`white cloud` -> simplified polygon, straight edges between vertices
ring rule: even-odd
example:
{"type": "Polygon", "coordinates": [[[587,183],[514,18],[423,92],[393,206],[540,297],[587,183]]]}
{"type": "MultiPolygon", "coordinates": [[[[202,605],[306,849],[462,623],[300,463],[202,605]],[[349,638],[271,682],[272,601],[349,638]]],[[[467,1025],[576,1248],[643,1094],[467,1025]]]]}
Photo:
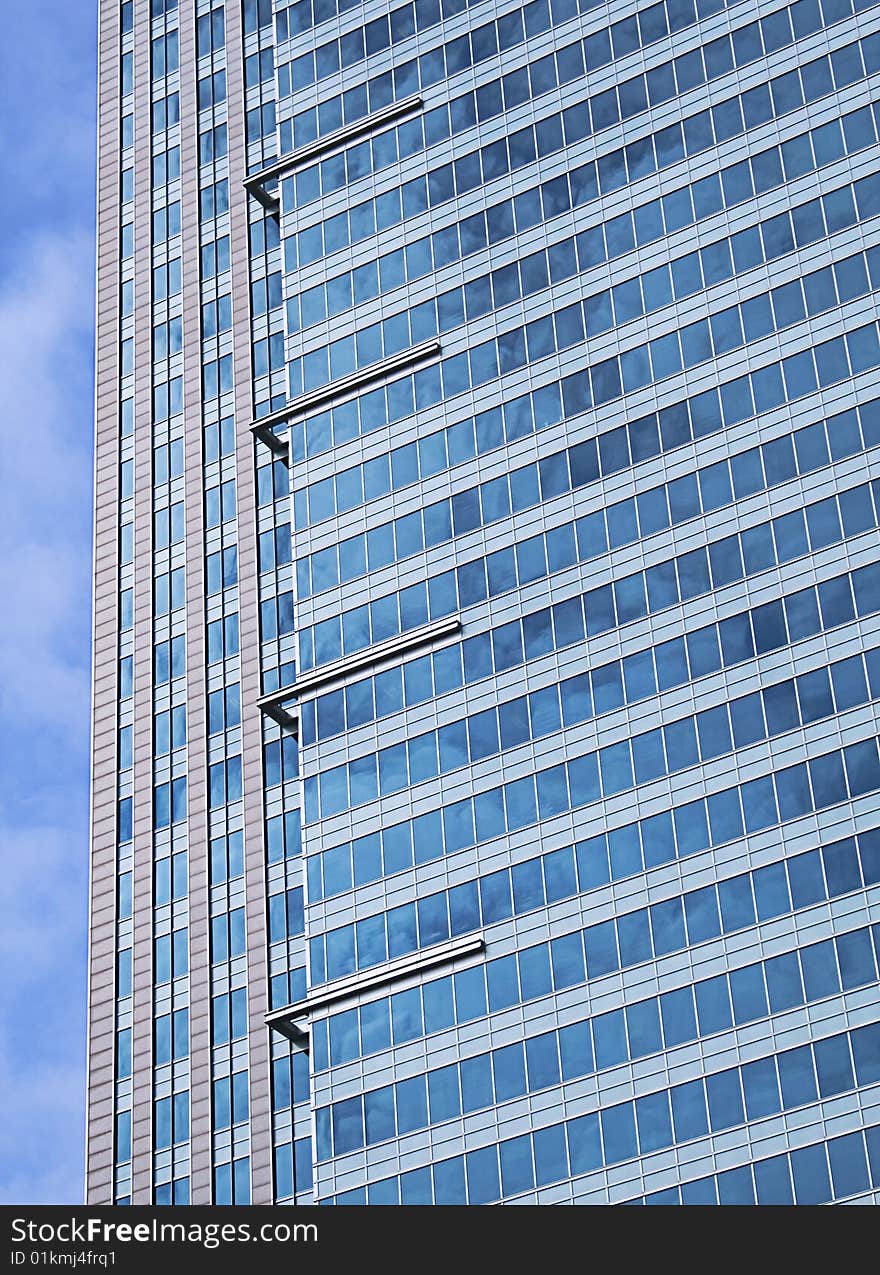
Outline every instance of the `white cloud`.
{"type": "Polygon", "coordinates": [[[0,1125],[0,1203],[77,1202],[82,1200],[83,1122],[85,1034],[83,828],[34,827],[17,834],[2,827],[4,865],[0,880],[0,964],[7,983],[2,996],[3,1031],[0,1035],[0,1092],[4,1097],[4,1117],[0,1125]]]}
{"type": "Polygon", "coordinates": [[[0,695],[0,967],[4,972],[0,997],[0,1088],[5,1115],[0,1138],[0,1200],[11,1203],[81,1200],[84,1090],[85,938],[87,928],[89,676],[92,442],[92,257],[90,236],[45,234],[19,246],[18,256],[0,279],[0,695]]]}
{"type": "Polygon", "coordinates": [[[15,724],[45,723],[53,728],[80,722],[83,707],[82,646],[83,620],[89,618],[89,571],[82,554],[89,541],[91,467],[91,369],[89,351],[91,316],[91,249],[81,238],[46,237],[0,286],[0,419],[3,433],[1,466],[4,497],[0,505],[0,593],[6,620],[0,625],[0,715],[15,724]]]}

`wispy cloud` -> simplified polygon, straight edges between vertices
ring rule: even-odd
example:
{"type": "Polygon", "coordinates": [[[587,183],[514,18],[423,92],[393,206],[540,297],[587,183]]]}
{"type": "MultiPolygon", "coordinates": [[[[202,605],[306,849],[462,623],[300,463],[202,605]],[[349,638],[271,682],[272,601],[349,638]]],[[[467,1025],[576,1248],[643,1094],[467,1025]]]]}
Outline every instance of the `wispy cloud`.
{"type": "Polygon", "coordinates": [[[92,258],[90,237],[79,232],[41,234],[0,281],[0,485],[4,494],[0,506],[0,781],[0,964],[5,974],[0,995],[0,1090],[4,1095],[4,1121],[0,1144],[0,1200],[30,1202],[81,1199],[84,1064],[86,891],[88,844],[87,811],[90,594],[91,418],[92,370],[90,353],[92,258]]]}
{"type": "Polygon", "coordinates": [[[0,1090],[4,1102],[0,1130],[0,1202],[62,1202],[82,1199],[88,844],[89,659],[91,605],[91,559],[94,116],[94,0],[34,0],[4,13],[4,40],[0,46],[0,372],[0,969],[0,1090]]]}
{"type": "Polygon", "coordinates": [[[9,551],[0,556],[0,593],[8,616],[0,628],[0,662],[6,674],[0,684],[0,713],[11,727],[42,728],[54,737],[81,726],[86,687],[81,680],[82,637],[88,632],[90,583],[83,551],[90,537],[92,364],[90,355],[92,247],[85,235],[43,235],[0,283],[0,356],[4,368],[0,384],[0,419],[4,423],[0,469],[4,494],[0,507],[0,538],[9,551]]]}

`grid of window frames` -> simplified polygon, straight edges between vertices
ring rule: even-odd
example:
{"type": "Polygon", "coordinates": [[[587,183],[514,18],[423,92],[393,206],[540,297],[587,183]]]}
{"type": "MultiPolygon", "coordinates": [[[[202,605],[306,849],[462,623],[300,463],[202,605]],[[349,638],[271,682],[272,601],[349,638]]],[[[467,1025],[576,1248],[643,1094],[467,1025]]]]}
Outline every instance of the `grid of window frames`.
{"type": "MultiPolygon", "coordinates": [[[[605,1167],[764,1118],[876,1083],[880,1076],[880,1023],[875,1023],[774,1054],[763,1054],[746,1064],[709,1073],[665,1090],[656,1090],[629,1101],[601,1107],[598,1119],[585,1118],[602,1137],[591,1168],[605,1167]]],[[[316,1110],[317,1159],[327,1160],[482,1109],[497,1107],[526,1095],[561,1086],[560,1033],[550,1031],[425,1073],[316,1110]]],[[[532,1187],[527,1169],[519,1178],[516,1149],[510,1147],[508,1194],[532,1187]]],[[[590,1064],[569,1058],[572,1076],[578,1077],[590,1064]]],[[[528,1165],[528,1139],[526,1134],[522,1152],[528,1165]]],[[[872,952],[870,977],[877,977],[872,952]]]]}
{"type": "MultiPolygon", "coordinates": [[[[597,636],[775,566],[779,566],[877,525],[878,510],[871,502],[872,483],[862,483],[840,493],[712,541],[708,547],[669,556],[668,537],[658,547],[663,559],[643,570],[614,579],[583,594],[581,625],[588,636],[597,636]]],[[[376,643],[542,579],[591,559],[601,559],[608,575],[609,547],[604,517],[585,515],[461,564],[424,581],[374,599],[300,631],[300,652],[312,657],[300,661],[306,668],[355,653],[376,643]]],[[[876,363],[880,368],[880,343],[874,323],[865,331],[877,348],[876,363]]],[[[814,369],[810,350],[805,360],[794,356],[807,375],[814,369]]],[[[845,340],[837,338],[838,354],[845,356],[845,340]]]]}
{"type": "MultiPolygon", "coordinates": [[[[869,737],[838,751],[825,753],[647,817],[613,830],[629,852],[611,866],[622,876],[696,854],[820,811],[880,791],[880,755],[877,737],[869,737]]],[[[376,913],[309,938],[311,977],[317,983],[353,974],[489,924],[510,914],[505,870],[499,870],[479,879],[376,913]]],[[[446,820],[427,815],[428,829],[439,842],[425,857],[477,846],[506,832],[513,833],[570,810],[573,803],[597,797],[597,775],[585,773],[576,760],[545,771],[445,808],[446,820]]],[[[581,979],[590,967],[590,944],[595,940],[594,972],[621,968],[621,950],[612,927],[604,924],[559,940],[560,961],[581,979]]],[[[590,852],[584,871],[599,882],[608,879],[608,863],[600,835],[581,842],[590,852]]],[[[401,824],[403,846],[420,830],[401,824]]],[[[646,943],[647,954],[661,955],[659,947],[646,943]]],[[[681,913],[681,901],[661,911],[681,913]]],[[[684,941],[684,929],[676,922],[673,929],[684,941]]],[[[595,827],[601,822],[601,808],[594,810],[595,827]]]]}
{"type": "Polygon", "coordinates": [[[118,664],[117,817],[115,953],[115,1052],[114,1075],[114,1162],[113,1201],[122,1205],[130,1201],[132,1164],[132,1022],[133,889],[132,798],[133,776],[133,506],[134,484],[133,432],[134,410],[133,391],[134,239],[133,216],[134,70],[133,6],[131,2],[120,4],[119,88],[120,132],[120,215],[119,400],[119,487],[118,664]]]}
{"type": "Polygon", "coordinates": [[[247,980],[242,792],[241,713],[236,487],[227,113],[226,9],[214,0],[200,0],[197,12],[197,89],[199,168],[202,388],[208,710],[208,783],[212,1064],[211,1093],[212,1187],[214,1204],[250,1203],[250,1086],[247,1045],[247,980]]]}
{"type": "MultiPolygon", "coordinates": [[[[821,102],[836,90],[860,84],[874,74],[880,50],[876,38],[868,37],[817,63],[815,71],[795,79],[795,91],[789,74],[718,106],[565,173],[542,185],[554,214],[609,196],[650,176],[775,119],[785,124],[787,116],[815,100],[821,102]]],[[[415,178],[381,196],[324,218],[316,225],[300,228],[303,218],[296,218],[296,236],[286,236],[287,268],[303,268],[325,255],[453,202],[486,180],[526,168],[578,138],[565,137],[560,117],[553,116],[539,137],[527,128],[510,155],[484,157],[475,151],[469,165],[433,167],[430,175],[415,178]],[[481,164],[489,166],[482,175],[481,164]]],[[[781,174],[775,169],[780,153],[774,148],[760,151],[753,171],[758,192],[778,186],[781,174]]],[[[490,241],[506,238],[511,232],[510,216],[511,202],[497,204],[485,218],[490,241]]],[[[725,184],[742,191],[750,166],[743,162],[730,167],[725,184]]],[[[815,133],[819,150],[835,145],[835,120],[830,120],[815,133]]],[[[792,167],[804,163],[803,147],[784,143],[781,153],[792,167]]],[[[290,177],[281,188],[292,210],[297,192],[290,177]]],[[[519,201],[521,217],[527,214],[529,200],[519,201]]],[[[699,193],[712,187],[701,181],[695,184],[699,193]]],[[[468,226],[479,229],[479,217],[468,226]]]]}
{"type": "MultiPolygon", "coordinates": [[[[283,1006],[306,995],[298,753],[295,738],[267,717],[263,725],[263,767],[265,794],[266,881],[272,904],[269,911],[269,957],[270,1005],[283,1006]]],[[[265,689],[276,685],[294,658],[292,579],[293,575],[289,507],[289,476],[287,466],[261,450],[257,457],[259,603],[261,610],[261,674],[265,689]]],[[[277,409],[286,401],[286,382],[280,236],[278,220],[252,201],[249,227],[253,392],[257,412],[277,409]]],[[[277,1035],[272,1042],[274,1195],[278,1201],[301,1202],[311,1200],[311,1124],[308,1056],[277,1035]]],[[[275,60],[271,5],[262,1],[244,7],[246,140],[249,169],[258,169],[276,157],[275,60]]]]}
{"type": "MultiPolygon", "coordinates": [[[[687,94],[691,89],[768,57],[797,39],[805,39],[852,15],[852,3],[829,0],[827,15],[818,2],[798,0],[793,9],[802,26],[785,11],[749,25],[688,55],[570,105],[563,111],[433,171],[428,180],[429,203],[443,202],[562,149],[687,94]]],[[[515,76],[490,82],[337,155],[298,170],[295,177],[285,179],[287,204],[301,208],[360,179],[494,119],[569,82],[584,83],[585,59],[581,42],[532,61],[515,76]]],[[[756,126],[850,85],[876,69],[877,44],[854,42],[735,97],[605,157],[598,167],[603,194],[685,156],[691,157],[756,126]]]]}
{"type": "MultiPolygon", "coordinates": [[[[295,167],[280,183],[280,217],[249,204],[250,336],[255,416],[437,336],[441,358],[293,419],[287,459],[256,447],[261,685],[269,692],[354,654],[368,666],[301,700],[295,732],[264,716],[262,739],[270,1008],[301,1000],[311,988],[482,931],[488,950],[462,966],[371,989],[311,1022],[310,1054],[272,1036],[273,1196],[284,1202],[485,1203],[515,1198],[673,1203],[820,1203],[880,1193],[878,969],[880,861],[880,564],[878,253],[880,12],[873,0],[796,0],[759,11],[753,0],[539,0],[488,7],[475,0],[409,0],[366,15],[349,0],[234,0],[243,31],[244,129],[248,172],[418,92],[422,108],[295,167]],[[439,645],[370,668],[369,647],[453,615],[463,630],[439,645]],[[697,1170],[731,1130],[740,1141],[728,1167],[697,1170]],[[631,1092],[613,1090],[619,1067],[630,1067],[631,1092]],[[720,1054],[749,1028],[748,1052],[720,1054]]],[[[201,351],[211,972],[211,1193],[216,1203],[251,1202],[248,943],[245,921],[236,449],[233,375],[226,2],[197,0],[195,101],[180,101],[178,0],[150,0],[136,69],[134,2],[120,2],[119,578],[114,1202],[132,1200],[134,769],[135,304],[150,317],[151,883],[150,1174],[156,1204],[190,1202],[188,855],[187,774],[183,351],[191,336],[201,351]],[[197,113],[200,328],[183,333],[180,119],[197,113]],[[148,87],[150,295],[135,297],[135,79],[148,87]]]]}
{"type": "MultiPolygon", "coordinates": [[[[731,277],[735,268],[742,273],[806,244],[818,241],[853,222],[852,195],[857,196],[859,218],[869,217],[876,209],[876,175],[870,175],[855,184],[848,182],[820,197],[804,201],[788,212],[771,217],[696,251],[677,255],[672,264],[648,272],[644,282],[623,282],[607,295],[618,323],[627,321],[731,277]]],[[[427,338],[449,330],[466,318],[473,319],[540,291],[550,282],[560,284],[579,273],[588,274],[608,256],[602,224],[480,276],[409,313],[409,326],[427,338]]],[[[377,297],[380,288],[413,282],[438,268],[486,248],[488,213],[455,224],[420,241],[320,283],[289,300],[288,325],[292,331],[305,331],[377,297]]],[[[509,228],[529,229],[542,215],[539,189],[518,196],[509,213],[509,228]]],[[[596,299],[591,300],[595,334],[607,329],[595,321],[596,299]]],[[[717,210],[708,205],[694,224],[698,224],[717,210]]],[[[626,241],[610,248],[619,256],[626,255],[626,241]]],[[[662,231],[662,217],[652,229],[662,231]]]]}
{"type": "MultiPolygon", "coordinates": [[[[863,927],[757,962],[607,1012],[557,1031],[563,1080],[601,1070],[780,1013],[875,981],[876,967],[870,957],[870,933],[863,927]]],[[[317,1072],[469,1022],[476,1022],[494,1012],[548,996],[556,989],[547,944],[522,949],[514,976],[508,956],[426,983],[422,987],[396,993],[317,1021],[313,1065],[317,1072]]],[[[792,890],[791,907],[818,903],[824,890],[836,888],[822,882],[818,851],[794,857],[791,870],[780,864],[763,872],[762,884],[754,883],[758,908],[773,883],[792,890]]],[[[696,927],[698,910],[707,907],[701,941],[725,932],[712,887],[704,887],[702,897],[692,899],[690,915],[696,927]]],[[[840,863],[832,863],[832,869],[851,867],[853,839],[841,846],[840,863]]],[[[855,889],[862,887],[858,865],[854,871],[855,889]]]]}
{"type": "MultiPolygon", "coordinates": [[[[295,111],[289,121],[281,119],[280,134],[284,152],[296,148],[419,90],[423,90],[498,55],[503,55],[569,22],[578,14],[601,8],[601,0],[553,0],[532,0],[526,5],[489,20],[378,75],[363,84],[352,84],[354,76],[346,75],[347,88],[341,95],[321,94],[317,107],[295,111]]],[[[699,19],[707,19],[727,7],[727,0],[700,0],[696,5],[662,0],[625,19],[600,28],[583,41],[583,56],[577,57],[576,46],[566,46],[559,55],[560,83],[594,72],[671,34],[678,34],[699,19]]],[[[311,85],[352,67],[415,33],[427,29],[424,14],[431,6],[408,6],[346,33],[343,38],[325,43],[285,64],[279,60],[279,92],[282,98],[295,94],[299,103],[311,85]]],[[[522,101],[529,80],[521,71],[505,78],[506,98],[516,91],[515,101],[522,101]]],[[[778,18],[770,26],[771,48],[782,47],[792,36],[786,24],[778,18]]],[[[534,74],[541,77],[534,89],[542,93],[554,84],[549,64],[534,74]]],[[[284,28],[279,14],[279,35],[284,28]]],[[[806,30],[802,19],[798,30],[806,30]]]]}
{"type": "MultiPolygon", "coordinates": [[[[582,775],[597,772],[599,782],[585,791],[605,798],[784,733],[840,713],[880,696],[880,649],[871,646],[863,655],[856,655],[730,699],[729,703],[686,716],[668,715],[663,724],[581,756],[582,775]]],[[[503,770],[508,752],[593,718],[593,708],[585,674],[464,717],[374,753],[367,753],[341,767],[324,768],[315,791],[306,790],[306,814],[309,821],[336,815],[356,805],[387,796],[500,754],[503,770]]]]}
{"type": "MultiPolygon", "coordinates": [[[[455,639],[321,688],[298,706],[298,736],[266,734],[267,791],[301,780],[306,883],[278,873],[268,887],[273,949],[305,928],[311,988],[482,930],[486,959],[357,997],[311,1024],[316,1198],[341,1203],[487,1202],[511,1197],[799,1202],[849,1198],[877,1188],[880,1145],[867,1114],[879,1074],[877,1025],[876,827],[880,806],[875,618],[880,608],[876,297],[880,32],[872,3],[816,0],[773,6],[668,0],[639,8],[550,0],[470,14],[467,2],[403,4],[365,19],[348,6],[300,0],[275,12],[279,139],[282,154],[419,91],[424,109],[301,166],[281,181],[280,248],[255,284],[255,312],[268,315],[257,415],[437,335],[440,359],[293,419],[288,467],[262,449],[260,506],[288,498],[293,515],[260,522],[264,691],[449,615],[463,623],[455,639]],[[626,1102],[601,1098],[602,1070],[672,1053],[682,1044],[700,1050],[701,1075],[642,1087],[626,1102]],[[650,1156],[745,1126],[739,1164],[707,1178],[676,1164],[660,1194],[650,1156]],[[433,1126],[509,1102],[524,1113],[516,1136],[455,1125],[460,1154],[438,1154],[433,1126]],[[710,1065],[713,1036],[761,1023],[765,1048],[734,1068],[710,1065]],[[807,1145],[757,1143],[752,1126],[792,1112],[807,1145]],[[773,1051],[777,1017],[798,1008],[817,1028],[795,1048],[773,1051]],[[824,1142],[823,1102],[846,1104],[852,1133],[824,1142]],[[677,979],[659,991],[633,975],[676,960],[677,979]],[[768,951],[759,937],[785,922],[786,944],[768,951]],[[626,1187],[609,1186],[608,1165],[632,1164],[626,1187]],[[705,971],[681,963],[701,944],[713,954],[705,971]],[[849,996],[867,1008],[856,1025],[838,1008],[849,996]],[[284,333],[282,362],[271,350],[271,331],[284,333]]],[[[276,1121],[307,1093],[306,1063],[279,1043],[273,1048],[276,1121]]],[[[277,962],[273,1006],[303,995],[277,962]]]]}
{"type": "MultiPolygon", "coordinates": [[[[557,499],[596,480],[599,475],[597,448],[588,443],[553,453],[516,470],[445,499],[299,558],[296,563],[298,596],[307,597],[391,565],[511,515],[557,499]]],[[[863,436],[874,437],[869,412],[867,428],[843,439],[837,428],[859,418],[853,409],[775,440],[698,469],[696,473],[652,488],[591,514],[596,545],[614,550],[732,503],[736,496],[750,495],[855,453],[863,436]]]]}
{"type": "MultiPolygon", "coordinates": [[[[880,696],[879,648],[873,646],[866,651],[752,691],[690,717],[672,718],[664,726],[635,735],[599,755],[599,778],[607,795],[658,778],[672,768],[682,769],[773,738],[867,704],[880,696]]],[[[309,902],[315,902],[435,858],[443,851],[442,819],[422,816],[421,825],[397,824],[308,858],[309,902]],[[426,836],[431,826],[436,830],[433,841],[426,836]]],[[[541,736],[561,729],[560,695],[590,711],[585,674],[574,679],[488,711],[474,719],[477,728],[471,733],[460,725],[441,728],[441,750],[449,748],[453,763],[465,764],[469,747],[474,747],[478,738],[485,742],[480,756],[492,755],[501,747],[512,748],[528,740],[531,729],[541,736]]],[[[492,835],[484,793],[476,804],[485,833],[492,835]]],[[[462,844],[447,845],[450,854],[470,843],[467,835],[462,844]]],[[[454,825],[453,817],[445,821],[450,833],[454,825]]],[[[572,711],[566,723],[579,720],[572,711]]]]}
{"type": "Polygon", "coordinates": [[[389,1178],[346,1190],[326,1202],[342,1205],[417,1205],[486,1204],[518,1196],[526,1202],[551,1202],[543,1187],[585,1177],[552,1197],[556,1202],[603,1203],[610,1197],[616,1203],[731,1205],[815,1205],[862,1199],[871,1203],[880,1184],[880,1126],[873,1125],[768,1157],[756,1153],[754,1160],[700,1178],[691,1178],[685,1165],[679,1170],[681,1182],[644,1196],[630,1196],[625,1188],[610,1189],[604,1173],[590,1177],[601,1156],[600,1130],[587,1116],[569,1120],[389,1178]]]}
{"type": "Polygon", "coordinates": [[[150,125],[151,137],[152,275],[153,551],[153,905],[154,909],[153,968],[154,1028],[153,1191],[156,1204],[189,1203],[190,1194],[189,975],[186,705],[183,405],[182,396],[182,271],[180,209],[180,113],[178,5],[154,3],[151,25],[150,125]]]}

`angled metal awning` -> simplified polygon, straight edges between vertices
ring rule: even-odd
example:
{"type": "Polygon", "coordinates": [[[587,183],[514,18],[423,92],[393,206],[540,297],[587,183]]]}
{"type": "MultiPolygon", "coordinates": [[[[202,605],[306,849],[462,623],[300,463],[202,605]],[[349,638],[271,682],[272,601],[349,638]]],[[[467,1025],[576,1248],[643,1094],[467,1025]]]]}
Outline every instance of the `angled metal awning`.
{"type": "Polygon", "coordinates": [[[415,975],[480,954],[486,949],[482,933],[447,941],[397,959],[374,968],[321,985],[304,999],[266,1014],[265,1021],[270,1029],[279,1033],[301,1048],[309,1050],[308,1024],[312,1015],[337,1003],[384,985],[389,985],[415,975]]]}
{"type": "Polygon", "coordinates": [[[260,711],[276,720],[285,729],[297,730],[297,719],[286,706],[307,693],[315,691],[327,683],[339,680],[388,660],[395,659],[423,646],[439,642],[460,632],[461,622],[459,616],[451,616],[419,627],[349,656],[328,663],[300,677],[293,683],[261,696],[256,702],[260,711]]]}
{"type": "Polygon", "coordinates": [[[269,165],[246,177],[243,182],[244,188],[268,211],[274,215],[279,211],[280,203],[278,195],[269,189],[287,174],[384,126],[420,110],[424,104],[420,95],[412,95],[340,128],[297,149],[269,165]]]}
{"type": "Polygon", "coordinates": [[[288,441],[274,432],[275,426],[283,424],[338,398],[342,398],[397,373],[435,358],[441,353],[441,343],[437,338],[408,348],[386,359],[379,361],[291,400],[281,408],[253,422],[250,428],[257,439],[279,455],[288,454],[288,441]]]}

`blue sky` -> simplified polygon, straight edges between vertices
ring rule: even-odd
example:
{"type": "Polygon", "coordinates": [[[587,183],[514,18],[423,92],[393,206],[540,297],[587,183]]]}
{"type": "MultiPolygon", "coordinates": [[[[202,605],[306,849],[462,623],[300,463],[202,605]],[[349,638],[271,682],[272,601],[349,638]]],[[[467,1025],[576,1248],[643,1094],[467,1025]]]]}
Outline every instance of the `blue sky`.
{"type": "Polygon", "coordinates": [[[93,253],[96,0],[29,0],[4,7],[4,38],[0,46],[0,547],[0,968],[0,1202],[65,1202],[82,1200],[86,989],[93,362],[93,253]]]}

